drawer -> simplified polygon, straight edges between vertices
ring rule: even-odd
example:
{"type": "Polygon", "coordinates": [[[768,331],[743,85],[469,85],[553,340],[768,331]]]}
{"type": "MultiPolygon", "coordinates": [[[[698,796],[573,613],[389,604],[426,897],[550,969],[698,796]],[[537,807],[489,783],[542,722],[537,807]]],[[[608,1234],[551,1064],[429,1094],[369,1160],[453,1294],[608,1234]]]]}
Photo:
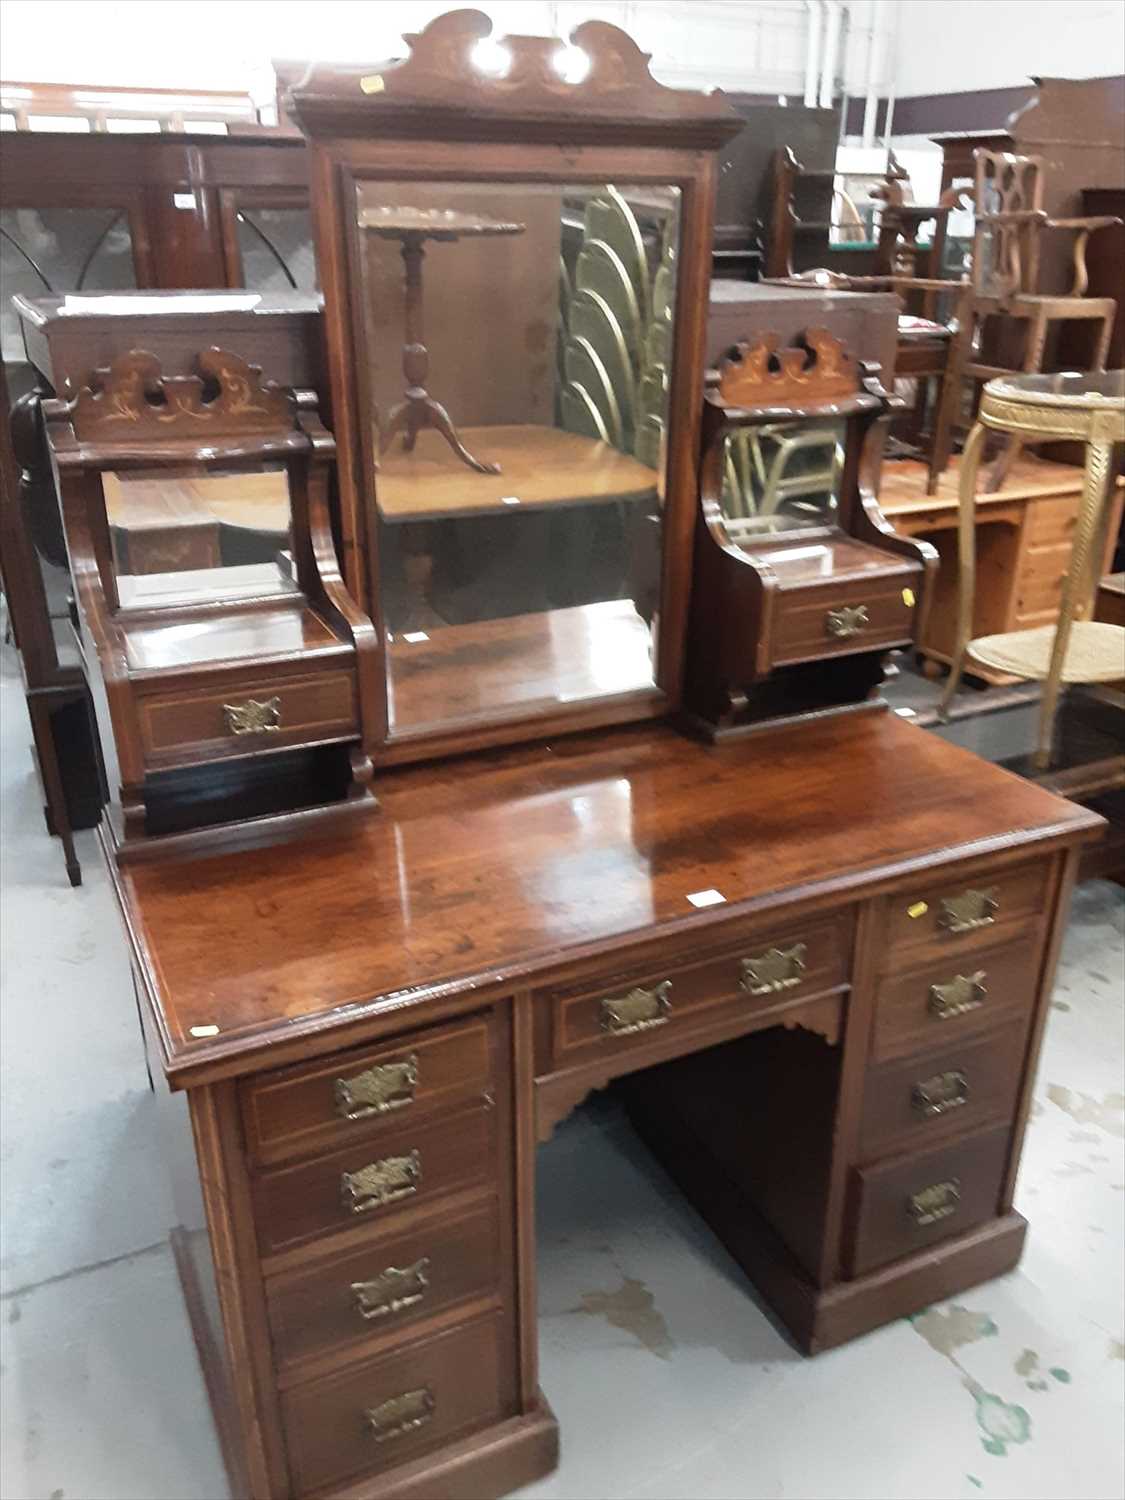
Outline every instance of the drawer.
{"type": "Polygon", "coordinates": [[[601,976],[595,987],[589,980],[567,988],[540,992],[537,1001],[552,1006],[554,1035],[553,1058],[556,1066],[586,1057],[640,1047],[648,1041],[731,1019],[739,1014],[764,1015],[802,998],[847,984],[851,944],[851,913],[746,938],[737,950],[698,964],[671,962],[668,967],[601,976]]]}
{"type": "Polygon", "coordinates": [[[294,1493],[300,1495],[363,1473],[376,1474],[508,1415],[511,1401],[504,1396],[512,1377],[507,1367],[514,1355],[505,1351],[501,1320],[494,1316],[411,1346],[408,1350],[349,1368],[346,1372],[303,1385],[282,1396],[282,1414],[294,1493]]]}
{"type": "Polygon", "coordinates": [[[909,588],[916,596],[921,580],[908,573],[893,580],[874,580],[865,588],[852,587],[838,597],[825,588],[795,593],[779,591],[774,614],[771,642],[771,661],[776,665],[901,645],[912,640],[915,605],[907,602],[909,588]]]}
{"type": "Polygon", "coordinates": [[[932,1150],[857,1172],[853,1181],[854,1205],[849,1261],[851,1275],[860,1275],[896,1259],[922,1251],[935,1242],[958,1235],[995,1215],[1009,1148],[1010,1125],[1006,1123],[932,1150]]]}
{"type": "Polygon", "coordinates": [[[1030,927],[1029,919],[1041,916],[1051,864],[1041,861],[965,878],[954,870],[904,894],[885,899],[885,936],[882,965],[883,973],[901,968],[904,954],[920,963],[932,956],[959,955],[985,947],[1030,927]]]}
{"type": "Polygon", "coordinates": [[[1030,1011],[1035,997],[1041,959],[1038,944],[1026,939],[1018,943],[974,953],[971,962],[960,963],[951,954],[909,973],[885,978],[878,988],[872,1042],[872,1059],[881,1062],[893,1056],[950,1044],[1004,1019],[1013,1020],[1030,1011]]]}
{"type": "Polygon", "coordinates": [[[1029,502],[1027,518],[1027,538],[1033,548],[1067,545],[1068,551],[1076,530],[1080,506],[1080,496],[1076,494],[1054,499],[1029,502]]]}
{"type": "Polygon", "coordinates": [[[332,1148],[358,1138],[376,1137],[417,1118],[479,1098],[489,1089],[493,1078],[491,1016],[482,1014],[448,1026],[424,1030],[266,1074],[243,1085],[241,1097],[247,1149],[256,1162],[270,1163],[332,1148]]]}
{"type": "Polygon", "coordinates": [[[1056,610],[1060,607],[1064,582],[1071,563],[1072,547],[1067,545],[1032,550],[1028,553],[1022,570],[1017,592],[1016,609],[1019,615],[1042,613],[1048,610],[1056,610]]]}
{"type": "Polygon", "coordinates": [[[366,1225],[371,1229],[453,1191],[483,1184],[495,1174],[493,1110],[483,1106],[424,1124],[404,1128],[294,1166],[271,1169],[258,1175],[252,1186],[261,1255],[274,1255],[325,1235],[366,1225]]]}
{"type": "Polygon", "coordinates": [[[298,1271],[267,1280],[267,1302],[276,1360],[282,1368],[302,1359],[409,1332],[418,1321],[475,1296],[491,1293],[498,1284],[499,1248],[496,1206],[490,1202],[454,1218],[432,1217],[421,1223],[415,1214],[409,1227],[387,1234],[359,1249],[298,1271]]]}
{"type": "Polygon", "coordinates": [[[867,1069],[859,1146],[859,1158],[867,1161],[891,1152],[922,1148],[933,1138],[967,1130],[1013,1112],[1025,1054],[1026,1024],[1014,1024],[987,1036],[867,1069]]]}
{"type": "Polygon", "coordinates": [[[358,715],[354,674],[348,669],[302,677],[230,684],[221,690],[191,691],[173,694],[163,692],[137,699],[141,739],[146,757],[159,766],[204,759],[244,755],[289,745],[346,738],[358,732],[358,715]]]}

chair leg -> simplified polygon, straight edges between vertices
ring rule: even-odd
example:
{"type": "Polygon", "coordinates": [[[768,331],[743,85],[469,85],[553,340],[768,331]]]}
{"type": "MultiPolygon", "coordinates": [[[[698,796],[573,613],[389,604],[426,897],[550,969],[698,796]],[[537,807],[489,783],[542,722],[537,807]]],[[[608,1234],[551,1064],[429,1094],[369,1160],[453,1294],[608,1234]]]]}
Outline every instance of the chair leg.
{"type": "Polygon", "coordinates": [[[973,329],[973,316],[971,312],[963,318],[950,348],[945,369],[940,381],[940,394],[928,467],[927,494],[935,493],[940,477],[948,466],[952,451],[954,426],[956,422],[962,395],[963,370],[971,344],[973,329]]]}
{"type": "MultiPolygon", "coordinates": [[[[1041,371],[1050,319],[1046,311],[1041,308],[1031,321],[1023,364],[1023,374],[1035,374],[1041,371]]],[[[1022,448],[1022,441],[1013,435],[1007,438],[990,470],[985,489],[987,493],[993,493],[1000,489],[1022,448]]]]}
{"type": "Polygon", "coordinates": [[[36,753],[45,795],[50,823],[63,848],[65,866],[70,885],[76,887],[82,884],[81,866],[77,856],[66,797],[57,755],[49,700],[31,692],[27,699],[36,753]]]}
{"type": "Polygon", "coordinates": [[[1073,622],[1089,578],[1092,551],[1100,539],[1102,530],[1101,522],[1115,476],[1112,444],[1092,442],[1087,445],[1082,499],[1070,565],[1065,581],[1049,666],[1040,705],[1038,744],[1032,760],[1036,768],[1042,770],[1049,767],[1053,745],[1053,733],[1063,673],[1073,622]]]}
{"type": "Polygon", "coordinates": [[[976,482],[983,446],[989,429],[979,422],[972,427],[963,452],[960,472],[958,529],[959,591],[957,636],[950,672],[938,709],[939,717],[945,721],[959,686],[972,633],[975,586],[975,502],[976,482]]]}

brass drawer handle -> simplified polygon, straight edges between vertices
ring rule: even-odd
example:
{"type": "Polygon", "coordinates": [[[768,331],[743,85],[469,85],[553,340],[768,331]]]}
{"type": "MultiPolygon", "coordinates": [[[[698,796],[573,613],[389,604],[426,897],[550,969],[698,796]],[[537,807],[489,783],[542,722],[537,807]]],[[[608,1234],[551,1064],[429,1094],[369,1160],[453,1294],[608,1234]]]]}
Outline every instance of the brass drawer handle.
{"type": "Polygon", "coordinates": [[[999,904],[996,886],[984,890],[968,889],[956,896],[941,898],[938,927],[953,934],[962,933],[993,925],[999,904]]]}
{"type": "Polygon", "coordinates": [[[402,1061],[375,1065],[351,1078],[336,1078],[334,1085],[335,1109],[343,1119],[355,1120],[386,1113],[413,1103],[418,1079],[417,1055],[412,1054],[402,1061]]]}
{"type": "Polygon", "coordinates": [[[801,983],[806,968],[807,944],[802,942],[784,950],[774,947],[759,955],[741,960],[740,989],[751,995],[768,995],[791,988],[801,983]]]}
{"type": "Polygon", "coordinates": [[[263,732],[275,732],[281,730],[281,706],[280,697],[275,696],[263,701],[249,699],[242,703],[223,704],[222,708],[228,732],[235,736],[263,732]]]}
{"type": "Polygon", "coordinates": [[[850,606],[845,605],[827,611],[825,617],[825,632],[832,639],[847,639],[862,633],[870,623],[867,605],[850,606]]]}
{"type": "Polygon", "coordinates": [[[427,1387],[393,1397],[372,1408],[364,1410],[364,1418],[377,1443],[400,1437],[423,1426],[432,1419],[436,1404],[432,1391],[427,1387]]]}
{"type": "Polygon", "coordinates": [[[344,1206],[350,1213],[361,1213],[373,1210],[417,1193],[421,1180],[421,1168],[420,1153],[415,1149],[409,1155],[385,1158],[351,1172],[343,1172],[341,1180],[341,1190],[344,1206]]]}
{"type": "Polygon", "coordinates": [[[916,1227],[924,1227],[950,1217],[957,1211],[960,1203],[960,1179],[952,1178],[926,1187],[908,1197],[906,1208],[916,1227]]]}
{"type": "Polygon", "coordinates": [[[984,1006],[988,992],[985,984],[986,972],[979,970],[968,976],[959,974],[945,984],[932,984],[929,989],[928,1010],[938,1020],[951,1019],[984,1006]]]}
{"type": "Polygon", "coordinates": [[[950,1070],[915,1083],[912,1090],[911,1103],[914,1110],[926,1117],[940,1116],[967,1104],[969,1096],[969,1083],[966,1074],[960,1070],[950,1070]]]}
{"type": "Polygon", "coordinates": [[[366,1320],[371,1321],[396,1314],[420,1303],[429,1284],[428,1277],[430,1262],[429,1257],[422,1257],[412,1265],[401,1268],[390,1266],[370,1281],[351,1283],[351,1291],[358,1313],[366,1320]]]}
{"type": "Polygon", "coordinates": [[[667,1023],[672,1009],[670,999],[672,982],[666,980],[649,989],[637,987],[621,998],[604,998],[601,1002],[601,1025],[603,1031],[618,1036],[637,1034],[667,1023]]]}

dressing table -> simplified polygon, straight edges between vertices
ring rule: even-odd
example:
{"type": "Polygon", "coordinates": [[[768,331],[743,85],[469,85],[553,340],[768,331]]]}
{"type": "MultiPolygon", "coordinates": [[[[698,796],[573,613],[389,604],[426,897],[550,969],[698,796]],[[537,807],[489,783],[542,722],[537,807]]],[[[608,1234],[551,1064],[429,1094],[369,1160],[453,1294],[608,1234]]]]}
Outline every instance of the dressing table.
{"type": "MultiPolygon", "coordinates": [[[[106,847],[130,945],[176,1204],[173,1244],[234,1493],[260,1500],[419,1500],[505,1494],[557,1463],[558,1427],[539,1385],[535,1291],[535,1148],[594,1088],[619,1087],[638,1129],[726,1243],[802,1350],[820,1351],[1013,1267],[1027,1228],[1012,1199],[1052,976],[1080,848],[1100,831],[1098,817],[901,721],[874,699],[709,743],[686,732],[691,577],[715,150],[740,124],[719,98],[662,89],[627,35],[595,21],[573,33],[586,68],[553,38],[506,37],[495,52],[486,16],[461,10],[433,21],[394,65],[312,76],[291,105],[310,138],[340,484],[339,524],[353,595],[374,622],[378,647],[357,664],[378,704],[368,740],[376,805],[364,816],[302,829],[300,816],[119,862],[106,847]],[[652,477],[626,505],[546,508],[577,526],[554,534],[591,558],[585,599],[559,603],[546,573],[535,609],[507,608],[485,569],[496,534],[460,531],[448,552],[448,594],[388,565],[376,389],[397,379],[398,341],[368,338],[368,324],[395,326],[393,295],[361,254],[361,220],[382,199],[400,206],[404,177],[455,207],[527,226],[503,244],[559,271],[567,224],[611,228],[593,257],[640,316],[628,337],[609,294],[584,302],[580,335],[561,296],[499,418],[435,342],[429,376],[465,431],[489,419],[610,449],[652,477]],[[632,374],[638,422],[614,429],[566,352],[578,337],[632,374]]],[[[442,461],[467,498],[458,527],[485,527],[498,476],[476,473],[447,446],[442,461]]],[[[496,306],[496,318],[527,329],[527,308],[496,306]]],[[[418,513],[433,503],[432,475],[419,475],[418,513]]],[[[926,558],[906,544],[898,550],[920,580],[926,558]]]]}

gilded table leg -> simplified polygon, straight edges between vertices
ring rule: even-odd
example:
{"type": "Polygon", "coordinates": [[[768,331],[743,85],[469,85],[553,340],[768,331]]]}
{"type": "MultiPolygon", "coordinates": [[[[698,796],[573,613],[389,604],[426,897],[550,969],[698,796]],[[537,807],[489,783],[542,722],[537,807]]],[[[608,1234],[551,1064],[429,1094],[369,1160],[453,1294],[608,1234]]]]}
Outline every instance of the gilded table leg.
{"type": "Polygon", "coordinates": [[[1060,691],[1063,670],[1074,618],[1081,605],[1089,579],[1092,552],[1101,532],[1101,521],[1113,477],[1113,448],[1111,444],[1091,441],[1087,447],[1082,500],[1069,570],[1066,576],[1048,671],[1041,700],[1038,743],[1033,762],[1038,769],[1045,769],[1050,763],[1054,723],[1060,691]]]}
{"type": "Polygon", "coordinates": [[[939,708],[939,716],[946,718],[960,682],[966,653],[972,634],[975,587],[975,506],[976,484],[984,442],[988,430],[982,422],[976,422],[971,430],[963,451],[960,471],[958,532],[959,590],[957,633],[951,669],[939,708]]]}

